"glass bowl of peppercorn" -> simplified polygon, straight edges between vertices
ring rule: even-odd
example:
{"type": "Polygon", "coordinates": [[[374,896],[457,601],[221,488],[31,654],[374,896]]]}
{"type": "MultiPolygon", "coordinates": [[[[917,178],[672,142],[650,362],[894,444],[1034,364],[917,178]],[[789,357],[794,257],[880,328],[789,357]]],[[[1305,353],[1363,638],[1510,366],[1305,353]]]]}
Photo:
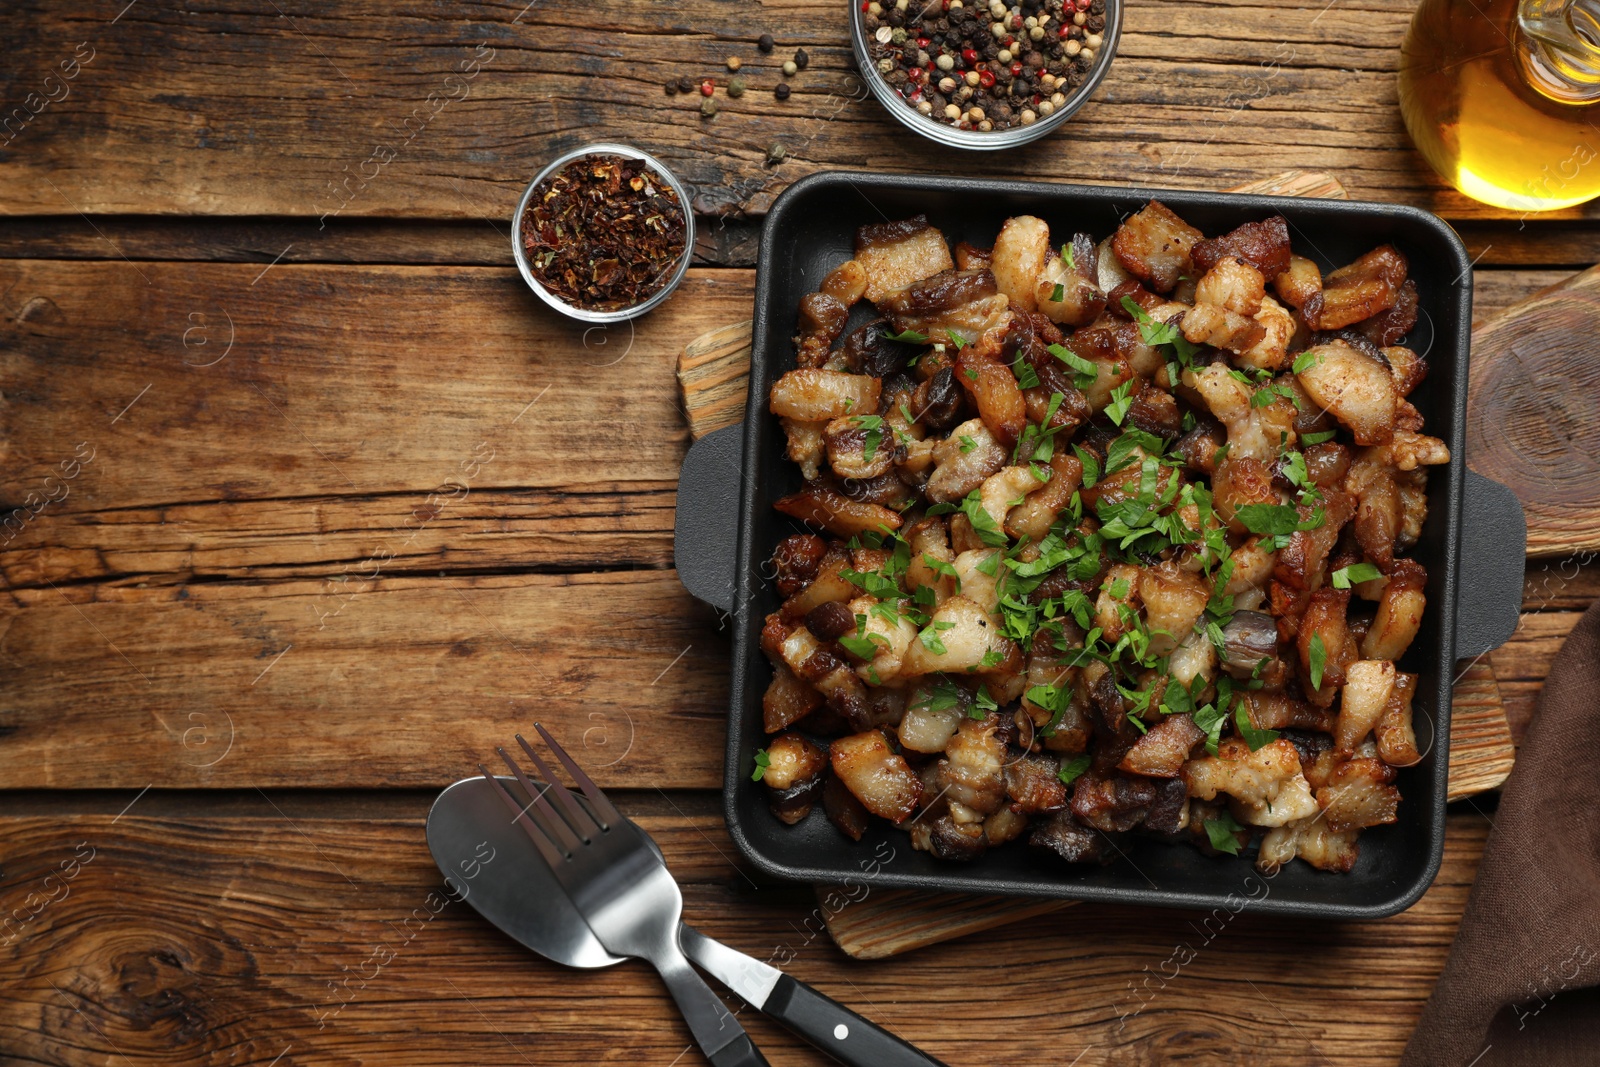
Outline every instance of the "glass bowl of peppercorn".
{"type": "Polygon", "coordinates": [[[694,246],[694,222],[688,194],[676,177],[651,155],[622,144],[596,143],[574,150],[552,161],[532,180],[520,200],[513,220],[512,241],[516,262],[527,285],[548,305],[571,318],[590,323],[619,322],[641,315],[664,302],[685,276],[694,246]]]}
{"type": "Polygon", "coordinates": [[[948,146],[980,150],[1004,149],[1037,140],[1064,122],[1088,100],[1108,70],[1120,36],[1122,0],[863,0],[851,4],[855,55],[865,82],[891,115],[913,131],[948,146]]]}

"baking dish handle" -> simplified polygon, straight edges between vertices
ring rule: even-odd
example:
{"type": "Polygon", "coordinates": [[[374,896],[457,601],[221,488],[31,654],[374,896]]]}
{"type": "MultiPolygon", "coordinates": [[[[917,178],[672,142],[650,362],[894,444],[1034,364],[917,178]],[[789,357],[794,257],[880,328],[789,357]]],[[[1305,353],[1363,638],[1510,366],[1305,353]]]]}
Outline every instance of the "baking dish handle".
{"type": "Polygon", "coordinates": [[[674,559],[680,581],[694,597],[724,612],[731,612],[734,600],[736,556],[744,426],[743,422],[717,430],[694,443],[681,466],[676,505],[674,559]]]}
{"type": "Polygon", "coordinates": [[[1456,609],[1454,654],[1458,660],[1476,657],[1505,643],[1518,626],[1522,601],[1526,546],[1526,523],[1521,504],[1510,489],[1469,469],[1466,473],[1463,497],[1459,592],[1456,609]]]}

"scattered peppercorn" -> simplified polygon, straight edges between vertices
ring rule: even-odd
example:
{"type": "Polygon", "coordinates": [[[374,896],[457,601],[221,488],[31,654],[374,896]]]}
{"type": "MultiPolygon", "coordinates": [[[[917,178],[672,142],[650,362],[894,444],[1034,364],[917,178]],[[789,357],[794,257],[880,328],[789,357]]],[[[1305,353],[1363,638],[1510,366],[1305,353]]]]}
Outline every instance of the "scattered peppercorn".
{"type": "Polygon", "coordinates": [[[726,61],[726,66],[730,72],[737,72],[742,65],[740,59],[736,56],[729,56],[726,61]]]}
{"type": "Polygon", "coordinates": [[[758,40],[758,49],[765,54],[769,54],[775,49],[775,40],[771,34],[762,34],[758,40]]]}
{"type": "Polygon", "coordinates": [[[809,61],[808,53],[804,49],[800,49],[795,53],[794,62],[797,68],[802,70],[807,68],[809,61]]]}
{"type": "Polygon", "coordinates": [[[700,91],[703,96],[710,97],[714,94],[715,88],[715,84],[713,80],[708,78],[703,81],[700,86],[700,91]]]}
{"type": "Polygon", "coordinates": [[[673,79],[666,82],[664,86],[665,94],[671,96],[676,94],[678,90],[677,80],[673,79]]]}
{"type": "Polygon", "coordinates": [[[703,99],[700,108],[702,116],[706,118],[712,118],[717,112],[717,108],[714,100],[709,97],[703,99]]]}
{"type": "Polygon", "coordinates": [[[786,156],[786,150],[781,143],[773,143],[769,148],[766,155],[766,159],[769,164],[776,164],[781,162],[786,156]]]}
{"type": "Polygon", "coordinates": [[[796,62],[792,61],[785,61],[782,67],[783,74],[787,77],[792,77],[798,72],[798,66],[796,62]]]}
{"type": "Polygon", "coordinates": [[[741,76],[736,76],[730,80],[727,88],[728,96],[736,98],[742,96],[746,87],[746,80],[741,76]]]}
{"type": "Polygon", "coordinates": [[[678,91],[685,94],[691,93],[694,89],[694,82],[689,76],[685,75],[679,78],[677,83],[678,91]]]}
{"type": "Polygon", "coordinates": [[[774,90],[775,98],[781,101],[788,99],[791,94],[791,89],[789,85],[785,83],[779,83],[774,90]]]}

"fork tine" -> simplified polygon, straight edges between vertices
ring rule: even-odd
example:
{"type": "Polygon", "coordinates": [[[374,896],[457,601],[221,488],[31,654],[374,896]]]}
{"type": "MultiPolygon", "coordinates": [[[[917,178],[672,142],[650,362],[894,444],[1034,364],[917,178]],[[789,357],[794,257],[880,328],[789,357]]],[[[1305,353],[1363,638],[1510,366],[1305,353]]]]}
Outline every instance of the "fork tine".
{"type": "Polygon", "coordinates": [[[579,804],[571,792],[554,774],[546,763],[521,735],[517,734],[515,738],[524,751],[533,761],[540,774],[551,784],[551,788],[557,795],[571,816],[574,827],[584,835],[586,843],[589,834],[606,829],[605,825],[597,820],[579,804]]]}
{"type": "Polygon", "coordinates": [[[553,808],[544,794],[551,789],[560,789],[559,785],[549,785],[543,790],[538,789],[502,747],[496,746],[496,751],[528,793],[530,800],[528,813],[551,838],[560,840],[564,852],[569,854],[587,844],[587,839],[580,836],[553,808]]]}
{"type": "Polygon", "coordinates": [[[521,824],[538,849],[547,863],[554,869],[564,858],[541,830],[537,828],[527,816],[521,804],[512,796],[507,788],[480,763],[478,768],[513,814],[513,821],[521,824]]]}
{"type": "Polygon", "coordinates": [[[624,818],[605,795],[569,756],[542,725],[536,722],[534,728],[572,776],[599,813],[602,818],[602,830],[611,828],[605,820],[621,823],[624,818]]]}

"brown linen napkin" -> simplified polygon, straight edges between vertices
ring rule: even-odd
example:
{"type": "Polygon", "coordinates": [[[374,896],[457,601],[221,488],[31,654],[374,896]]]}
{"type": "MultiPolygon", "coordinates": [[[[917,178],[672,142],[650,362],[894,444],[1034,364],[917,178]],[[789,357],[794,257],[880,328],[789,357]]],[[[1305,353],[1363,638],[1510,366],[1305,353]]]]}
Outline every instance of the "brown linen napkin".
{"type": "Polygon", "coordinates": [[[1440,978],[1401,1060],[1402,1067],[1488,1067],[1503,1065],[1600,1066],[1600,987],[1600,959],[1600,671],[1600,602],[1588,609],[1555,659],[1533,721],[1501,799],[1462,922],[1440,978]]]}

